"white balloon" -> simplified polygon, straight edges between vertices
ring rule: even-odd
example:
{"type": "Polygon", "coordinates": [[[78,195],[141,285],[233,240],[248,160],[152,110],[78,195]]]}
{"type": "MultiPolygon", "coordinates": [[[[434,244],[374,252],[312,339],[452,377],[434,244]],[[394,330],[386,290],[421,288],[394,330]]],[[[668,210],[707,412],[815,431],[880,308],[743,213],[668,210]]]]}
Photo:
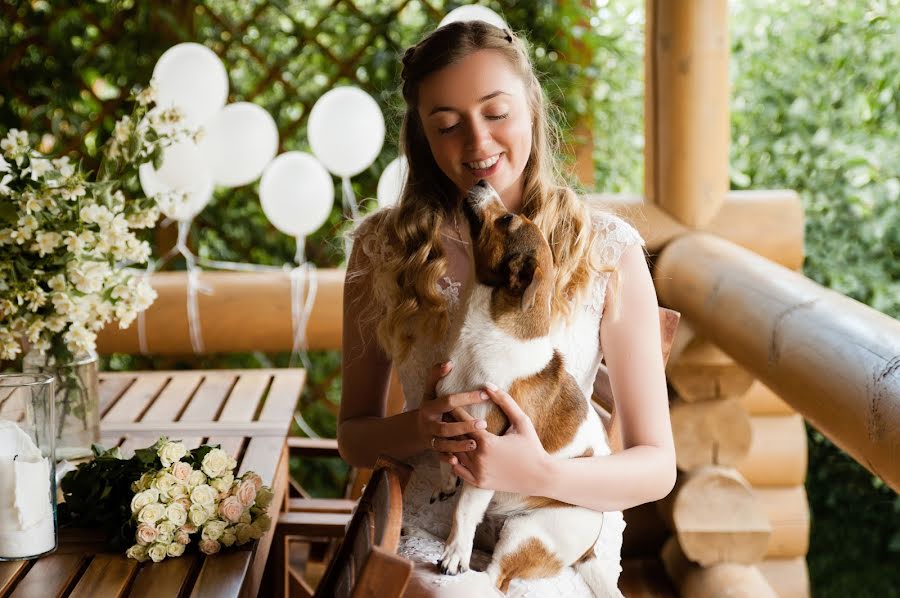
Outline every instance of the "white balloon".
{"type": "Polygon", "coordinates": [[[326,221],[332,210],[334,198],[334,184],[331,176],[322,164],[313,156],[305,152],[291,151],[279,155],[267,166],[262,176],[259,191],[262,208],[268,220],[280,231],[294,237],[304,237],[315,231],[326,221]]]}
{"type": "Polygon", "coordinates": [[[175,105],[181,109],[189,125],[200,125],[214,115],[226,102],[229,88],[228,75],[222,62],[212,50],[201,44],[195,43],[181,43],[170,48],[160,57],[155,66],[152,75],[156,89],[156,104],[164,109],[175,105]]]}
{"type": "Polygon", "coordinates": [[[139,179],[143,190],[148,197],[154,196],[160,193],[164,194],[159,201],[160,211],[166,216],[178,221],[184,221],[192,219],[204,208],[211,198],[213,189],[213,183],[208,171],[203,170],[197,173],[186,187],[175,188],[168,185],[160,178],[151,163],[144,163],[139,168],[139,179]],[[183,194],[176,198],[171,197],[171,193],[183,194]]]}
{"type": "Polygon", "coordinates": [[[409,171],[408,162],[404,156],[400,156],[390,162],[382,173],[377,186],[377,197],[379,206],[382,207],[392,206],[398,202],[409,171]]]}
{"type": "Polygon", "coordinates": [[[183,189],[192,185],[201,173],[209,176],[208,167],[197,145],[190,139],[185,139],[164,148],[162,164],[155,174],[158,179],[170,189],[183,189]]]}
{"type": "Polygon", "coordinates": [[[250,183],[257,179],[265,168],[277,154],[278,146],[278,130],[275,121],[267,111],[256,104],[248,102],[239,102],[226,105],[204,126],[204,134],[200,146],[201,152],[212,174],[214,182],[219,186],[234,187],[250,183]]]}
{"type": "Polygon", "coordinates": [[[483,6],[475,5],[464,5],[456,8],[446,15],[438,25],[440,27],[452,22],[479,20],[484,21],[501,29],[510,29],[504,19],[491,9],[483,6]]]}
{"type": "Polygon", "coordinates": [[[312,151],[331,173],[343,177],[351,177],[363,171],[372,164],[380,152],[384,141],[385,125],[381,110],[373,98],[361,89],[347,86],[334,88],[319,98],[311,111],[308,124],[308,136],[312,151]]]}

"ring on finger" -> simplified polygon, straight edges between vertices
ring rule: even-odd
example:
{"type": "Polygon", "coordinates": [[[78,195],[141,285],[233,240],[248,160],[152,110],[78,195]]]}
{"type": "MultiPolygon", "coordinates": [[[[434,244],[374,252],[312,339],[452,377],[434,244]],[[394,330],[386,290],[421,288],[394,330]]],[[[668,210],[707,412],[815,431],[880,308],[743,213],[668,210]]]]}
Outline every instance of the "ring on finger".
{"type": "Polygon", "coordinates": [[[431,446],[432,450],[437,450],[435,445],[437,438],[436,436],[432,436],[431,442],[431,446]]]}

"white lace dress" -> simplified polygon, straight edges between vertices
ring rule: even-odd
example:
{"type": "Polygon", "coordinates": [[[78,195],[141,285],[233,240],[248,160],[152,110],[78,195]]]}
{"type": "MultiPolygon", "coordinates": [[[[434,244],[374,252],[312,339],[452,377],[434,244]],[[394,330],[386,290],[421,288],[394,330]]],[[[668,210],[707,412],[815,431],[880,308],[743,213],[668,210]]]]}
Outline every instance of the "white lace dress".
{"type": "MultiPolygon", "coordinates": [[[[438,562],[443,550],[443,540],[449,535],[453,511],[458,495],[442,502],[430,503],[435,482],[440,477],[439,464],[435,453],[428,451],[408,460],[415,470],[404,492],[403,510],[404,528],[398,553],[418,564],[438,562]]],[[[588,401],[602,356],[599,344],[599,326],[609,274],[601,272],[592,283],[589,299],[583,304],[570,324],[553,330],[555,345],[564,356],[566,369],[576,380],[588,401]]],[[[449,350],[445,342],[435,345],[422,343],[410,352],[410,357],[397,368],[407,403],[406,410],[417,408],[422,397],[427,376],[433,364],[446,360],[449,350]]],[[[574,598],[591,598],[592,594],[580,576],[570,567],[555,577],[535,580],[515,579],[510,586],[507,596],[545,598],[559,597],[574,598]]],[[[602,264],[616,264],[627,246],[644,243],[638,232],[622,219],[610,214],[596,214],[593,221],[599,235],[598,246],[602,264]]],[[[443,585],[458,583],[472,576],[488,576],[483,572],[490,560],[489,551],[494,543],[503,521],[487,520],[479,526],[471,564],[473,570],[459,576],[444,576],[439,573],[429,576],[432,584],[443,585]]],[[[606,566],[609,579],[617,579],[621,571],[620,558],[622,535],[625,525],[621,512],[607,512],[596,548],[597,556],[606,566]]],[[[465,273],[459,266],[463,259],[454,260],[454,255],[465,257],[465,247],[461,247],[458,241],[447,235],[448,241],[444,244],[450,263],[448,275],[440,281],[441,290],[448,302],[451,318],[460,317],[459,296],[465,273]]],[[[370,258],[378,258],[379,248],[364,241],[363,248],[370,258]]]]}

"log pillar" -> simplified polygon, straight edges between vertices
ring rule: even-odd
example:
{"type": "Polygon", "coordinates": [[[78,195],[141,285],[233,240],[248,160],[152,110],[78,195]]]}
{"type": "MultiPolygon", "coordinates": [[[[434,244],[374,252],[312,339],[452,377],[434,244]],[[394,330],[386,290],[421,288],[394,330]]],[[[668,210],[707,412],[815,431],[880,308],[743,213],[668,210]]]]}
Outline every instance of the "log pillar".
{"type": "Polygon", "coordinates": [[[717,213],[729,188],[728,161],[730,135],[728,65],[729,59],[728,4],[726,0],[646,0],[645,98],[645,194],[649,202],[655,203],[684,225],[695,229],[709,223],[717,213]]]}

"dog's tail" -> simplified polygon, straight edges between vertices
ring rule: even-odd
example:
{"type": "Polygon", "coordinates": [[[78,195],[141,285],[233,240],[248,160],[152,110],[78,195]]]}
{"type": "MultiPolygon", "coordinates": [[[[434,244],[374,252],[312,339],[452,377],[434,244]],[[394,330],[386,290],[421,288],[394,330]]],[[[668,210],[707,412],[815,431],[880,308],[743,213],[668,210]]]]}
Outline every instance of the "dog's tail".
{"type": "Polygon", "coordinates": [[[604,570],[598,558],[594,555],[592,550],[590,555],[581,559],[573,566],[585,581],[596,598],[624,598],[624,596],[613,581],[609,577],[608,573],[604,570]]]}

